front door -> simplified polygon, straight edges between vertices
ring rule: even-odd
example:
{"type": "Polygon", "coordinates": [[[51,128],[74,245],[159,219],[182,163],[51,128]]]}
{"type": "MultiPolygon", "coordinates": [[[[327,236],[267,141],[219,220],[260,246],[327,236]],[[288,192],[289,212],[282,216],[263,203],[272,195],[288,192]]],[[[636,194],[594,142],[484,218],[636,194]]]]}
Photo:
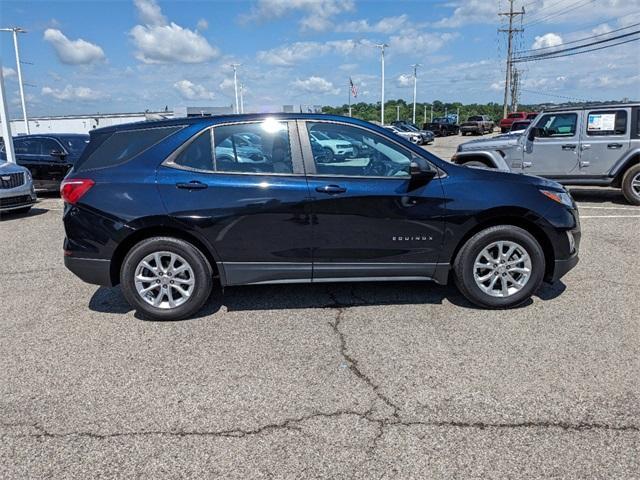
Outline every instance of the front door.
{"type": "Polygon", "coordinates": [[[68,158],[68,153],[57,140],[49,138],[39,138],[34,140],[39,143],[40,155],[39,159],[40,165],[40,174],[41,185],[45,188],[51,189],[52,188],[57,189],[71,167],[68,158]]]}
{"type": "Polygon", "coordinates": [[[551,112],[541,116],[536,123],[536,137],[532,139],[525,139],[525,146],[523,158],[523,168],[525,173],[560,179],[564,176],[573,176],[579,173],[580,166],[579,129],[580,118],[577,112],[563,113],[555,113],[551,112]]]}
{"type": "Polygon", "coordinates": [[[300,122],[299,127],[312,202],[313,222],[313,281],[325,281],[334,279],[383,278],[430,278],[434,273],[442,246],[445,203],[440,178],[434,178],[421,185],[413,185],[409,173],[409,165],[415,153],[390,139],[368,129],[340,123],[320,121],[300,122]],[[311,141],[314,133],[353,139],[353,155],[342,159],[328,159],[311,141]]]}
{"type": "Polygon", "coordinates": [[[39,141],[33,138],[14,138],[14,150],[17,164],[27,168],[30,172],[32,176],[34,185],[37,188],[42,188],[42,176],[41,147],[39,141]]]}
{"type": "Polygon", "coordinates": [[[303,169],[295,122],[277,121],[272,119],[262,122],[225,124],[204,130],[175,152],[158,170],[158,183],[161,196],[169,215],[185,229],[207,242],[216,254],[224,284],[229,285],[269,282],[310,281],[312,272],[311,251],[312,228],[308,208],[308,188],[303,169]]]}
{"type": "Polygon", "coordinates": [[[628,127],[630,114],[630,109],[626,108],[621,109],[586,111],[584,125],[582,129],[581,148],[581,173],[588,175],[602,176],[607,174],[620,158],[626,153],[630,146],[628,127]]]}

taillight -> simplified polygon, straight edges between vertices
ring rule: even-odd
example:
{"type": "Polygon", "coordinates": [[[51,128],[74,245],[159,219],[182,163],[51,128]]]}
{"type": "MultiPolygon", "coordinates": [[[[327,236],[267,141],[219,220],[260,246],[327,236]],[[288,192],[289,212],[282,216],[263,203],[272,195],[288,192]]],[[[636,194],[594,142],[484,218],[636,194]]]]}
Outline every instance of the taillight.
{"type": "Polygon", "coordinates": [[[70,178],[65,180],[61,183],[60,192],[62,198],[66,203],[75,204],[95,183],[92,179],[86,179],[70,178]]]}

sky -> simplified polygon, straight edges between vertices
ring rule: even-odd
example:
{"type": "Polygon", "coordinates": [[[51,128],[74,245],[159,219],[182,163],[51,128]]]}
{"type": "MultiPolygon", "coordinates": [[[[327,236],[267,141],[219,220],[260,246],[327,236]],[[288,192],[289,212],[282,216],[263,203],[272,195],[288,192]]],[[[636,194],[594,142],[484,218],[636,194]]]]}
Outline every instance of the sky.
{"type": "MultiPolygon", "coordinates": [[[[506,22],[498,13],[508,10],[508,0],[241,0],[231,1],[123,0],[31,1],[1,0],[0,27],[20,26],[28,32],[20,35],[20,49],[29,115],[51,115],[151,111],[180,106],[230,106],[234,101],[232,64],[238,64],[238,81],[244,84],[246,112],[287,104],[341,105],[347,103],[350,77],[358,88],[358,101],[375,102],[380,100],[380,50],[374,45],[386,42],[385,99],[403,98],[410,102],[413,94],[412,64],[418,63],[417,101],[502,102],[506,51],[506,35],[498,31],[506,22]]],[[[640,99],[640,43],[629,44],[583,55],[521,64],[522,92],[521,103],[561,102],[568,100],[601,100],[640,99]]],[[[515,0],[515,10],[526,9],[514,44],[517,50],[556,46],[640,22],[640,0],[515,0]]],[[[20,115],[17,75],[11,33],[0,33],[1,59],[12,119],[20,115]]]]}

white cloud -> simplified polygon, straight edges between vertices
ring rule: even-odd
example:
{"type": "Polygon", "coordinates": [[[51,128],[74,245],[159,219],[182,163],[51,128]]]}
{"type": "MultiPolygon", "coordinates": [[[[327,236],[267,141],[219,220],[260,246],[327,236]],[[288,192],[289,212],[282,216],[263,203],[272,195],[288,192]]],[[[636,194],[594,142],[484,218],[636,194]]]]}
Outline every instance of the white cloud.
{"type": "Polygon", "coordinates": [[[94,90],[88,87],[74,87],[68,84],[64,89],[57,89],[46,86],[42,88],[41,93],[45,96],[49,96],[58,100],[67,101],[84,101],[88,102],[105,98],[108,96],[105,94],[94,90]]]}
{"type": "Polygon", "coordinates": [[[196,28],[200,31],[208,29],[209,25],[207,20],[203,18],[200,18],[197,23],[196,28]]]}
{"type": "Polygon", "coordinates": [[[446,43],[456,38],[458,34],[452,33],[435,34],[431,33],[413,33],[407,34],[391,36],[389,40],[389,53],[409,54],[422,55],[426,53],[431,53],[436,51],[443,47],[446,43]]]}
{"type": "Polygon", "coordinates": [[[368,20],[364,19],[344,23],[337,26],[336,30],[340,32],[369,33],[393,33],[399,29],[407,26],[409,17],[405,14],[397,16],[383,18],[376,23],[370,24],[368,20]]]}
{"type": "Polygon", "coordinates": [[[17,76],[17,72],[13,68],[7,67],[2,67],[2,74],[5,79],[10,78],[16,77],[17,76]]]}
{"type": "Polygon", "coordinates": [[[173,63],[202,63],[211,60],[219,55],[219,50],[210,44],[199,32],[190,30],[182,27],[173,22],[169,23],[154,0],[133,0],[144,25],[137,25],[130,31],[130,35],[137,49],[136,58],[146,64],[173,63]]]}
{"type": "Polygon", "coordinates": [[[412,87],[413,85],[413,76],[409,74],[400,74],[396,79],[396,85],[401,88],[412,87]]]}
{"type": "Polygon", "coordinates": [[[498,18],[498,8],[499,2],[487,0],[462,0],[452,4],[456,6],[451,16],[446,17],[434,23],[435,27],[456,28],[467,24],[486,23],[496,23],[498,18]]]}
{"type": "Polygon", "coordinates": [[[279,66],[291,66],[321,56],[331,53],[337,53],[343,55],[348,55],[353,53],[356,49],[361,48],[363,56],[367,54],[367,41],[346,40],[339,40],[324,42],[297,42],[257,53],[257,59],[262,62],[270,65],[279,66]]]}
{"type": "Polygon", "coordinates": [[[95,44],[86,41],[82,39],[71,40],[64,35],[60,30],[50,28],[45,30],[43,39],[52,45],[57,56],[62,63],[74,65],[86,64],[105,60],[105,55],[101,47],[95,44]]]}
{"type": "Polygon", "coordinates": [[[298,90],[309,93],[326,94],[328,93],[333,94],[338,94],[341,90],[334,87],[333,83],[321,77],[311,76],[305,80],[298,79],[290,83],[292,87],[298,90]]]}
{"type": "Polygon", "coordinates": [[[548,48],[558,46],[562,44],[563,40],[561,36],[555,33],[548,33],[541,36],[536,36],[531,48],[533,49],[548,48]]]}
{"type": "Polygon", "coordinates": [[[184,79],[174,83],[174,87],[178,92],[183,99],[190,100],[211,100],[215,97],[213,92],[207,90],[204,86],[199,84],[195,84],[188,80],[184,79]]]}
{"type": "Polygon", "coordinates": [[[280,18],[297,11],[304,13],[299,23],[301,29],[306,30],[323,31],[329,29],[333,24],[332,20],[336,15],[346,12],[354,10],[355,4],[354,0],[259,0],[257,6],[247,15],[242,18],[246,21],[280,18]]]}

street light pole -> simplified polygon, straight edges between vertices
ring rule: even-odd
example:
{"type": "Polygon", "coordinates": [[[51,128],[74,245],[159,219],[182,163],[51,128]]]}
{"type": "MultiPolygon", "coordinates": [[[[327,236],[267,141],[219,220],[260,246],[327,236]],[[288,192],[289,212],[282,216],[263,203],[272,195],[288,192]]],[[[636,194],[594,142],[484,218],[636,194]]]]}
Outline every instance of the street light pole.
{"type": "Polygon", "coordinates": [[[2,67],[0,64],[0,120],[2,124],[2,134],[4,142],[4,147],[7,161],[11,163],[16,163],[13,145],[9,115],[8,114],[4,83],[4,79],[2,71],[2,67]]]}
{"type": "Polygon", "coordinates": [[[235,103],[235,113],[240,113],[239,107],[238,96],[237,72],[237,67],[238,67],[242,64],[231,64],[232,69],[233,67],[234,77],[234,81],[235,103]]]}
{"type": "Polygon", "coordinates": [[[412,121],[414,125],[416,121],[416,107],[417,85],[417,67],[422,66],[419,64],[415,64],[411,65],[413,68],[413,77],[414,81],[413,96],[413,119],[412,121]]]}
{"type": "Polygon", "coordinates": [[[385,95],[385,60],[384,56],[385,48],[389,46],[383,43],[374,45],[381,50],[381,124],[384,125],[385,95]]]}
{"type": "Polygon", "coordinates": [[[25,133],[30,135],[30,131],[27,113],[22,74],[18,42],[18,33],[26,33],[26,31],[19,27],[13,27],[11,28],[2,28],[0,31],[12,32],[16,61],[16,68],[17,72],[23,117],[24,123],[25,133]]]}
{"type": "Polygon", "coordinates": [[[244,113],[244,107],[243,94],[244,86],[242,82],[240,84],[240,113],[244,113]]]}

